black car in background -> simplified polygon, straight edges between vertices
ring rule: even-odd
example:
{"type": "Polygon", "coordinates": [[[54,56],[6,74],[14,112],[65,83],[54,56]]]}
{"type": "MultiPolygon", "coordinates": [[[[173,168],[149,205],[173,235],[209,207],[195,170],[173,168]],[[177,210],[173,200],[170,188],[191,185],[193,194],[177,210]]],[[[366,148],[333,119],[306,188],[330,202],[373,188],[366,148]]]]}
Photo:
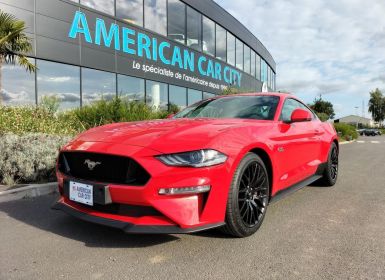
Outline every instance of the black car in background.
{"type": "Polygon", "coordinates": [[[369,136],[374,136],[381,135],[381,131],[377,129],[364,129],[363,131],[359,131],[360,135],[369,136]]]}

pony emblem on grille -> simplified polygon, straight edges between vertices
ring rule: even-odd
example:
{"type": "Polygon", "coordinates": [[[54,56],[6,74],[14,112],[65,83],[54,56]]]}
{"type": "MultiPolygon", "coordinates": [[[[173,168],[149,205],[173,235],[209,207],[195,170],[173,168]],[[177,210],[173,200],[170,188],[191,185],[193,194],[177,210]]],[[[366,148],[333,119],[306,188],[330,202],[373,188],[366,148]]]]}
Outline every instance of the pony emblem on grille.
{"type": "Polygon", "coordinates": [[[96,166],[101,164],[101,162],[99,162],[91,161],[90,159],[86,159],[84,162],[84,164],[86,164],[89,170],[92,171],[96,166]]]}

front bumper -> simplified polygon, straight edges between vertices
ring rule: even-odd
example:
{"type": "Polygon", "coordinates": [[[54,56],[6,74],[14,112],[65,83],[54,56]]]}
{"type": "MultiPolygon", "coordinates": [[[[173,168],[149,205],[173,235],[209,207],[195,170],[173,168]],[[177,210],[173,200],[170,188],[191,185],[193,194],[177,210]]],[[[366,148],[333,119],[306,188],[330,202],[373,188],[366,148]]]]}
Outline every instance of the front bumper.
{"type": "Polygon", "coordinates": [[[224,223],[218,223],[184,229],[177,226],[167,225],[136,225],[132,223],[102,217],[89,214],[78,210],[63,202],[59,200],[53,204],[51,208],[55,210],[60,210],[70,215],[82,220],[89,222],[106,226],[119,229],[126,233],[135,234],[179,234],[192,233],[219,227],[224,225],[224,223]]]}
{"type": "Polygon", "coordinates": [[[153,157],[158,153],[151,150],[141,147],[99,142],[84,142],[77,145],[76,149],[68,149],[68,151],[81,149],[83,151],[97,153],[101,151],[106,151],[110,154],[130,157],[136,160],[151,176],[150,180],[143,186],[135,186],[112,184],[104,184],[100,182],[85,181],[78,178],[72,178],[57,171],[59,185],[59,190],[62,196],[53,207],[53,209],[61,210],[80,219],[121,229],[129,233],[185,233],[199,231],[224,225],[225,214],[228,191],[231,181],[230,162],[209,168],[186,168],[166,166],[153,157]],[[133,215],[132,212],[122,213],[104,211],[97,207],[90,207],[74,202],[69,199],[64,187],[69,180],[94,185],[108,185],[111,205],[140,207],[152,210],[133,215]],[[208,193],[182,195],[159,195],[160,188],[172,188],[208,185],[212,187],[208,193]]]}

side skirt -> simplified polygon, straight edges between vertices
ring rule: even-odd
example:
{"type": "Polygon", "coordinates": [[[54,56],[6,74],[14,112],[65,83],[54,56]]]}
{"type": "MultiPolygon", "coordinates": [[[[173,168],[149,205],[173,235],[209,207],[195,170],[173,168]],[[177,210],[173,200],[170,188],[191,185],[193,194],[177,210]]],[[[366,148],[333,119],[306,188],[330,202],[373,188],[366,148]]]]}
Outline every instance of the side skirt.
{"type": "Polygon", "coordinates": [[[306,179],[295,184],[287,188],[282,190],[277,193],[270,199],[269,204],[275,203],[276,202],[293,193],[305,187],[314,182],[322,177],[321,175],[317,175],[318,171],[316,174],[311,176],[306,179]]]}

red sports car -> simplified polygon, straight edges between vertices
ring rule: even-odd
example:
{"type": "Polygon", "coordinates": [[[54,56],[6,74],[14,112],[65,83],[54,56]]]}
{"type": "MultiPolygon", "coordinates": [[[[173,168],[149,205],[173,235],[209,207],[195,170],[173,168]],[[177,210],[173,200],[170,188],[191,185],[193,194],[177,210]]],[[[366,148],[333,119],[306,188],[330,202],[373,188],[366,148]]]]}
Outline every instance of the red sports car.
{"type": "Polygon", "coordinates": [[[262,223],[269,203],[316,180],[321,180],[324,185],[332,186],[336,183],[338,172],[338,159],[339,149],[336,132],[331,124],[321,122],[307,106],[291,95],[278,93],[255,93],[223,96],[204,100],[185,109],[169,119],[114,124],[97,127],[83,133],[61,149],[57,165],[57,175],[61,197],[52,207],[84,220],[121,229],[128,233],[185,233],[220,227],[226,232],[237,237],[244,237],[255,233],[262,223]]]}

